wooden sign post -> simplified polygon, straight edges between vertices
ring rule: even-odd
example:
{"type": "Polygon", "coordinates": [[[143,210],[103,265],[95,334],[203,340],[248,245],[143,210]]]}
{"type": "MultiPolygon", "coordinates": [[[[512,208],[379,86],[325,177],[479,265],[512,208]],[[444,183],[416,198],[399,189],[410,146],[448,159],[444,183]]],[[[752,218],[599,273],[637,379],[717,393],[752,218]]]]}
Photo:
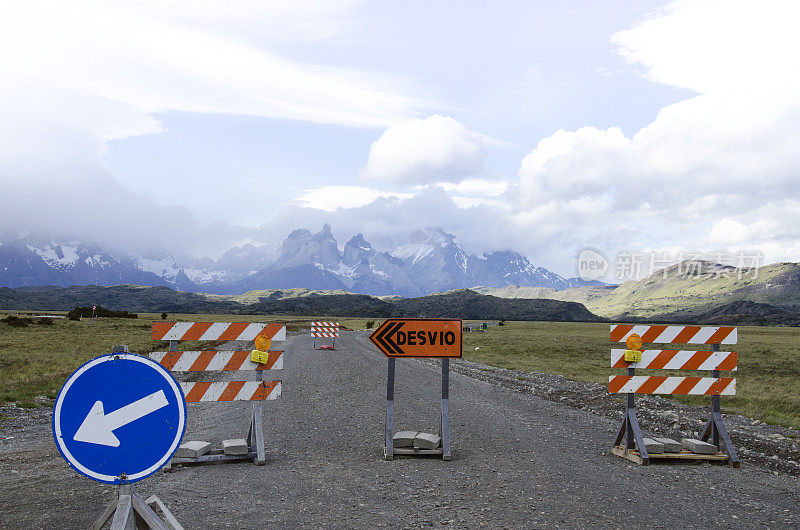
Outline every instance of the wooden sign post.
{"type": "Polygon", "coordinates": [[[384,458],[391,461],[395,454],[415,456],[432,455],[442,455],[443,460],[451,460],[449,420],[449,359],[462,357],[462,322],[458,320],[432,319],[388,319],[371,334],[370,339],[388,359],[387,391],[384,458]],[[442,389],[440,426],[441,448],[427,449],[393,448],[393,413],[395,370],[395,358],[442,358],[442,389]]]}

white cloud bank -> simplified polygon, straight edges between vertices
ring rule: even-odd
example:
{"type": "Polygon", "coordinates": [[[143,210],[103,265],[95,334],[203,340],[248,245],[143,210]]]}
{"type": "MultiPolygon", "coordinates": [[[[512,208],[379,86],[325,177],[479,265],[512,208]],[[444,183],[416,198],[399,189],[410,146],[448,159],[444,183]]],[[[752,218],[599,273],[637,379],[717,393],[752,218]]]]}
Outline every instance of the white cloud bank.
{"type": "Polygon", "coordinates": [[[31,230],[46,233],[64,233],[122,247],[165,246],[214,255],[247,237],[251,229],[197,220],[186,208],[157,207],[151,198],[158,196],[160,203],[181,203],[180,197],[168,198],[158,189],[141,189],[136,193],[118,183],[102,159],[108,141],[163,131],[155,114],[160,112],[225,113],[282,118],[355,127],[384,127],[420,114],[432,104],[413,95],[414,90],[400,78],[374,72],[310,64],[278,55],[293,43],[332,40],[352,21],[354,1],[317,2],[280,0],[275,2],[236,0],[224,3],[205,1],[84,1],[33,0],[0,2],[0,194],[0,234],[31,230]]]}
{"type": "Polygon", "coordinates": [[[363,180],[394,183],[413,184],[460,180],[464,176],[474,175],[480,172],[485,156],[484,142],[481,136],[471,131],[462,123],[450,117],[434,115],[427,118],[402,121],[390,126],[370,148],[368,160],[362,175],[363,180]]]}
{"type": "Polygon", "coordinates": [[[645,76],[656,82],[699,91],[699,95],[661,109],[653,122],[628,138],[617,127],[603,130],[588,126],[575,131],[559,131],[542,141],[524,158],[519,171],[521,193],[517,200],[519,222],[564,226],[566,239],[578,244],[578,239],[616,251],[678,246],[689,250],[728,247],[765,249],[768,259],[798,260],[800,241],[795,216],[800,180],[800,72],[792,66],[800,43],[800,35],[790,22],[800,17],[800,5],[792,2],[749,2],[705,1],[671,3],[663,12],[611,38],[628,61],[645,67],[645,76]]]}
{"type": "MultiPolygon", "coordinates": [[[[440,208],[418,208],[411,199],[392,205],[398,218],[414,216],[416,225],[439,225],[458,233],[463,241],[485,248],[513,247],[566,275],[575,272],[570,267],[579,250],[589,245],[604,250],[611,257],[622,251],[665,250],[710,251],[721,250],[762,250],[767,261],[797,261],[800,256],[800,95],[800,71],[795,66],[800,37],[793,23],[800,18],[800,3],[784,1],[752,2],[708,1],[674,2],[630,29],[610,38],[621,55],[653,82],[694,90],[698,94],[661,110],[653,122],[629,137],[616,127],[601,129],[588,125],[573,131],[561,130],[544,139],[522,160],[516,184],[500,194],[496,204],[459,199],[456,183],[483,164],[480,143],[458,122],[437,116],[392,126],[372,147],[365,175],[378,182],[419,183],[431,178],[449,182],[449,188],[441,187],[440,208]]],[[[427,205],[438,195],[423,192],[427,205]]],[[[361,211],[365,216],[372,212],[371,204],[361,211]]]]}
{"type": "Polygon", "coordinates": [[[324,38],[337,24],[324,25],[325,18],[346,10],[353,1],[325,5],[311,2],[267,4],[243,1],[219,3],[209,2],[131,2],[46,1],[8,2],[0,20],[0,68],[4,76],[87,93],[127,103],[147,114],[171,110],[208,113],[227,113],[284,118],[362,127],[382,127],[413,115],[429,104],[404,92],[402,79],[358,70],[305,64],[279,57],[258,41],[265,40],[324,38]]]}
{"type": "MultiPolygon", "coordinates": [[[[758,248],[771,260],[798,260],[800,250],[800,71],[795,66],[800,37],[793,24],[800,18],[800,4],[789,1],[710,1],[674,2],[632,28],[611,37],[612,46],[652,82],[693,90],[697,95],[662,109],[652,123],[628,137],[618,128],[581,127],[573,131],[561,130],[542,140],[522,161],[516,181],[502,189],[480,184],[489,143],[451,116],[414,117],[431,108],[394,79],[357,70],[322,68],[280,58],[261,44],[269,39],[327,39],[336,31],[324,21],[347,9],[347,5],[281,3],[274,9],[244,2],[233,6],[201,1],[188,19],[178,3],[13,2],[5,4],[0,24],[0,154],[4,192],[0,197],[0,222],[28,227],[47,220],[49,225],[108,232],[109,239],[125,233],[132,240],[154,234],[211,245],[207,235],[186,212],[152,208],[147,201],[116,184],[100,159],[107,140],[161,130],[152,113],[165,110],[243,113],[363,127],[388,127],[371,148],[363,174],[364,186],[313,189],[279,212],[266,231],[281,238],[287,229],[328,220],[339,230],[364,233],[373,240],[401,236],[417,226],[443,226],[473,248],[515,248],[565,275],[578,250],[588,245],[609,252],[661,248],[682,249],[758,248]],[[136,222],[124,217],[136,208],[136,222]]],[[[234,243],[246,230],[218,225],[212,241],[234,243]]]]}

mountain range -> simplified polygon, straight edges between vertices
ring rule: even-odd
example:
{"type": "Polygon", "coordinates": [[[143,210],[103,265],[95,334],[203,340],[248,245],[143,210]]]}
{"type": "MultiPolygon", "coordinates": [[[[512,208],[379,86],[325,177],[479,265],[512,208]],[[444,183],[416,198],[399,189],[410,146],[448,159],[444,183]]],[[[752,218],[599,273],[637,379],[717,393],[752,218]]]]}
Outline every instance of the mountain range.
{"type": "Polygon", "coordinates": [[[0,244],[0,287],[94,285],[106,286],[124,284],[147,286],[164,286],[181,291],[220,294],[241,294],[253,290],[303,288],[315,290],[339,290],[360,294],[411,297],[477,286],[500,288],[510,285],[545,288],[558,291],[572,287],[601,284],[597,282],[586,283],[576,278],[566,279],[544,268],[534,266],[527,258],[511,250],[485,252],[481,256],[466,253],[453,236],[437,228],[420,229],[411,234],[408,242],[390,251],[378,251],[360,234],[354,235],[341,249],[326,223],[320,232],[313,234],[304,228],[292,231],[279,247],[246,245],[230,248],[217,259],[178,259],[168,253],[146,257],[102,248],[96,244],[73,240],[63,241],[29,236],[8,238],[0,244]]]}

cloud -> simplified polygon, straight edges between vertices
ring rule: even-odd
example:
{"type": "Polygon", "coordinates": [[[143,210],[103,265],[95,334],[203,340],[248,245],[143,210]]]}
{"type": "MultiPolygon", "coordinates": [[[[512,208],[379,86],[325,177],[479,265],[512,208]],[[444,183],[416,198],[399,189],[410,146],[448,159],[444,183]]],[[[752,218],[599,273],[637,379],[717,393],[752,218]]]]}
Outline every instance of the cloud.
{"type": "Polygon", "coordinates": [[[449,192],[455,192],[466,195],[474,196],[499,197],[509,189],[509,182],[502,180],[491,180],[475,178],[470,178],[459,182],[438,182],[434,184],[416,186],[415,189],[422,189],[434,186],[439,187],[449,192]]]}
{"type": "Polygon", "coordinates": [[[367,205],[379,198],[392,198],[403,200],[413,196],[409,193],[387,192],[359,186],[324,186],[308,191],[293,201],[300,206],[317,209],[329,212],[342,208],[355,208],[367,205]]]}
{"type": "Polygon", "coordinates": [[[355,1],[332,2],[235,0],[224,5],[211,1],[117,2],[63,1],[4,2],[0,28],[0,195],[0,233],[29,231],[83,238],[116,247],[143,250],[166,247],[175,252],[215,255],[250,238],[255,229],[197,219],[185,208],[174,206],[181,197],[170,197],[157,188],[133,190],[121,185],[102,160],[109,141],[163,132],[157,113],[174,110],[198,113],[228,113],[299,120],[356,127],[383,127],[418,115],[432,103],[414,95],[416,89],[395,76],[352,68],[336,68],[308,63],[279,54],[297,41],[334,43],[339,32],[354,22],[355,1]]]}
{"type": "Polygon", "coordinates": [[[402,121],[390,126],[370,148],[367,164],[362,174],[363,180],[368,181],[410,184],[438,182],[451,182],[480,172],[485,156],[484,142],[481,136],[471,131],[462,123],[452,118],[434,114],[428,118],[402,121]]]}
{"type": "Polygon", "coordinates": [[[788,259],[800,241],[791,216],[778,215],[797,203],[800,170],[800,116],[800,74],[791,66],[795,50],[800,48],[800,35],[790,25],[799,6],[791,2],[676,2],[631,29],[614,35],[612,39],[628,62],[644,68],[643,74],[651,81],[694,90],[699,94],[661,109],[654,121],[628,138],[619,128],[600,129],[588,126],[572,131],[561,130],[539,142],[520,164],[517,223],[534,224],[552,233],[551,226],[560,227],[561,235],[554,233],[551,245],[579,240],[614,252],[625,249],[678,247],[687,249],[716,248],[722,243],[744,249],[760,245],[771,249],[769,259],[788,259]],[[774,243],[782,240],[784,250],[774,243]]]}
{"type": "Polygon", "coordinates": [[[271,50],[296,27],[298,31],[294,38],[320,39],[330,35],[338,25],[324,26],[325,17],[340,18],[351,8],[352,1],[322,7],[308,1],[290,7],[285,1],[270,9],[253,2],[235,2],[243,9],[242,16],[235,16],[236,6],[204,2],[135,3],[125,2],[78,2],[39,1],[17,2],[5,10],[0,23],[0,68],[4,76],[75,90],[127,103],[147,114],[171,110],[207,113],[225,113],[273,117],[360,127],[382,127],[418,114],[431,103],[412,95],[405,81],[389,75],[353,69],[306,64],[281,57],[271,50]]]}

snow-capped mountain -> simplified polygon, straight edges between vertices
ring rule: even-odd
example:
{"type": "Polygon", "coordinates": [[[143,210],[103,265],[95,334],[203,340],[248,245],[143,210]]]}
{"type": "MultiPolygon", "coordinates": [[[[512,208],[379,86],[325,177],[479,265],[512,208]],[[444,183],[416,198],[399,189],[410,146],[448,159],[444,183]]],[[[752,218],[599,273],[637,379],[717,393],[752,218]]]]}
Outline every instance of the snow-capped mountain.
{"type": "Polygon", "coordinates": [[[0,287],[39,285],[69,286],[86,284],[113,285],[125,283],[141,285],[165,285],[179,290],[225,294],[240,293],[255,289],[302,287],[312,289],[343,289],[362,294],[414,296],[476,286],[503,287],[510,284],[561,289],[581,284],[579,280],[568,280],[543,268],[534,266],[524,256],[509,250],[484,253],[481,257],[466,253],[459,245],[454,236],[436,228],[417,230],[410,235],[409,242],[390,252],[377,252],[361,233],[354,236],[340,249],[327,223],[316,235],[305,229],[293,230],[280,247],[246,245],[229,249],[218,259],[177,259],[170,255],[140,256],[108,252],[95,245],[74,241],[36,240],[24,237],[0,243],[0,287]]]}

